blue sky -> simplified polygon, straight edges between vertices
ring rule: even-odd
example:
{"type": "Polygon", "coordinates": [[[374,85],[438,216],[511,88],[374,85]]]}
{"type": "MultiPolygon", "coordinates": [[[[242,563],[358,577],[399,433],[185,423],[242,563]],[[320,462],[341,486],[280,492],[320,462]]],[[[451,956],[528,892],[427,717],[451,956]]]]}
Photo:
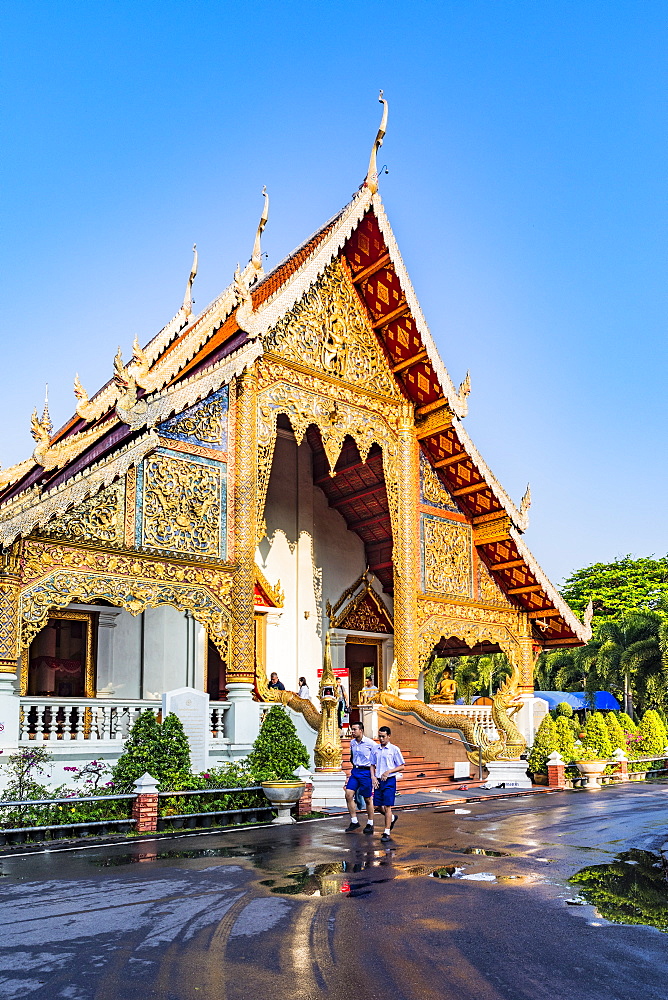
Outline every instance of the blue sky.
{"type": "Polygon", "coordinates": [[[428,321],[455,382],[471,369],[469,432],[500,480],[517,501],[530,480],[534,499],[527,541],[555,583],[578,566],[624,554],[665,554],[668,549],[666,458],[666,119],[668,7],[665,2],[479,0],[347,3],[109,2],[24,2],[4,7],[0,34],[3,161],[0,167],[2,372],[0,462],[6,467],[30,453],[29,417],[48,380],[52,417],[58,426],[73,412],[72,380],[76,370],[90,393],[107,380],[118,344],[127,355],[135,333],[145,343],[177,311],[196,242],[201,256],[195,308],[203,307],[229,282],[236,262],[248,259],[265,183],[273,201],[263,244],[273,265],[348,201],[363,178],[379,115],[377,91],[382,86],[390,103],[389,129],[380,160],[391,172],[381,180],[384,202],[428,321]]]}

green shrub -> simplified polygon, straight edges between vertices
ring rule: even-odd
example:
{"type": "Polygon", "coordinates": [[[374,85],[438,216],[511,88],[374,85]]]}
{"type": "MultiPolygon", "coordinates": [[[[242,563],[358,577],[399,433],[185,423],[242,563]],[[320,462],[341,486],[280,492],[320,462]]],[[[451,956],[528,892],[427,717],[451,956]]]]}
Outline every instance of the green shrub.
{"type": "Polygon", "coordinates": [[[610,759],[613,750],[605,720],[601,712],[594,712],[589,717],[585,723],[583,745],[585,750],[596,753],[598,757],[593,759],[599,759],[603,760],[610,759]]]}
{"type": "Polygon", "coordinates": [[[649,709],[643,716],[637,731],[637,740],[634,744],[634,750],[637,756],[652,757],[658,756],[666,747],[668,739],[664,725],[656,710],[649,709]]]}
{"type": "Polygon", "coordinates": [[[224,793],[166,797],[159,799],[159,809],[161,817],[168,817],[172,815],[213,812],[224,810],[257,806],[266,807],[267,801],[263,791],[250,792],[243,789],[255,786],[257,782],[246,762],[231,762],[231,763],[197,774],[191,774],[171,790],[240,789],[224,793]]]}
{"type": "Polygon", "coordinates": [[[613,751],[619,749],[627,751],[627,742],[625,733],[614,712],[608,712],[605,716],[605,722],[613,751]]]}
{"type": "Polygon", "coordinates": [[[171,790],[190,775],[190,757],[188,744],[180,720],[173,713],[169,714],[162,725],[158,723],[152,711],[148,709],[139,716],[134,724],[125,743],[124,750],[113,770],[114,789],[118,792],[132,792],[135,781],[145,773],[151,774],[159,783],[159,790],[171,790]]]}
{"type": "Polygon", "coordinates": [[[5,801],[47,798],[53,794],[38,780],[43,775],[46,768],[52,761],[52,755],[42,746],[37,745],[29,747],[24,747],[4,758],[0,766],[7,779],[7,783],[1,797],[5,801]]]}
{"type": "Polygon", "coordinates": [[[533,746],[529,755],[527,763],[530,771],[534,774],[547,774],[547,759],[552,752],[558,750],[557,736],[555,723],[548,713],[543,720],[536,734],[533,746]]]}
{"type": "Polygon", "coordinates": [[[575,740],[575,736],[569,719],[564,716],[559,716],[555,723],[556,747],[566,764],[576,759],[575,740]]]}
{"type": "Polygon", "coordinates": [[[631,717],[626,712],[617,712],[615,714],[620,725],[626,733],[636,733],[638,729],[637,725],[631,717]]]}
{"type": "Polygon", "coordinates": [[[298,738],[294,724],[282,707],[275,704],[265,716],[259,733],[247,762],[256,781],[273,780],[294,780],[294,770],[301,765],[305,767],[309,764],[308,750],[298,738]]]}

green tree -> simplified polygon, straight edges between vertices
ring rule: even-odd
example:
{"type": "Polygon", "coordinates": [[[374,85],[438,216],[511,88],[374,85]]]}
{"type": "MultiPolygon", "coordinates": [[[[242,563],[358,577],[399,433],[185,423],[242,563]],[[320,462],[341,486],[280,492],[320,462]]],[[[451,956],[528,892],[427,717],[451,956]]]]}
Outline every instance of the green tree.
{"type": "Polygon", "coordinates": [[[308,750],[299,739],[294,724],[284,709],[275,704],[265,716],[248,760],[252,772],[257,780],[294,780],[294,770],[301,765],[305,767],[309,764],[308,750]]]}
{"type": "Polygon", "coordinates": [[[659,608],[663,600],[668,600],[668,555],[657,559],[646,557],[635,559],[628,555],[609,563],[599,563],[577,570],[568,577],[560,589],[562,595],[576,613],[583,615],[590,600],[593,604],[595,619],[600,618],[618,619],[633,612],[653,610],[659,608]]]}
{"type": "Polygon", "coordinates": [[[529,770],[534,774],[547,774],[547,759],[552,752],[558,750],[558,743],[555,723],[548,713],[541,723],[535,737],[534,743],[527,761],[529,770]]]}
{"type": "Polygon", "coordinates": [[[611,758],[613,750],[605,720],[601,712],[594,712],[588,717],[584,730],[584,738],[583,743],[586,750],[596,753],[601,760],[607,760],[611,758]]]}
{"type": "Polygon", "coordinates": [[[160,761],[159,766],[161,782],[165,783],[169,788],[176,789],[187,779],[191,772],[190,747],[181,722],[177,715],[172,712],[167,715],[159,729],[159,741],[160,761]]]}

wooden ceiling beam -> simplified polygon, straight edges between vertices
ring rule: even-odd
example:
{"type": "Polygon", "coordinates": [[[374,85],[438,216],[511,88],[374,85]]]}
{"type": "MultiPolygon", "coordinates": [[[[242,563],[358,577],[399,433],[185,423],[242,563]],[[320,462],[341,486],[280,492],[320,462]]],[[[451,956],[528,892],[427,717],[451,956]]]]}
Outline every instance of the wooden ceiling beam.
{"type": "Polygon", "coordinates": [[[444,397],[440,397],[439,399],[432,402],[416,408],[415,413],[416,419],[422,418],[440,408],[448,405],[444,397]]]}
{"type": "Polygon", "coordinates": [[[385,486],[383,482],[379,482],[365,490],[343,496],[332,496],[329,501],[333,506],[337,507],[341,505],[346,505],[367,497],[377,492],[381,489],[385,490],[385,486]]]}
{"type": "MultiPolygon", "coordinates": [[[[387,520],[389,523],[389,511],[385,511],[380,514],[371,516],[368,518],[347,522],[348,529],[355,531],[368,527],[372,525],[387,520]]],[[[391,531],[391,524],[390,526],[390,533],[391,531]]]]}
{"type": "Polygon", "coordinates": [[[371,325],[376,330],[381,329],[397,319],[410,312],[409,307],[407,303],[405,303],[378,319],[372,320],[371,325]]]}
{"type": "Polygon", "coordinates": [[[420,362],[428,359],[428,357],[426,349],[422,349],[414,355],[399,362],[393,365],[391,371],[392,369],[393,374],[397,374],[414,365],[420,362]]]}
{"type": "Polygon", "coordinates": [[[354,284],[358,284],[370,277],[385,267],[391,264],[390,255],[388,251],[374,262],[358,273],[352,279],[354,284]]]}
{"type": "Polygon", "coordinates": [[[448,467],[454,465],[463,460],[469,457],[466,451],[461,451],[446,458],[434,462],[433,467],[437,469],[447,468],[448,467]]]}
{"type": "Polygon", "coordinates": [[[518,595],[534,593],[539,592],[543,589],[541,585],[532,585],[523,587],[511,588],[505,592],[509,595],[518,595]]]}
{"type": "Polygon", "coordinates": [[[561,617],[561,612],[554,608],[549,608],[541,611],[533,611],[528,613],[528,618],[533,619],[550,618],[561,617]]]}
{"type": "Polygon", "coordinates": [[[525,565],[525,562],[522,558],[493,564],[489,567],[491,571],[495,572],[505,570],[516,568],[525,565]]]}
{"type": "Polygon", "coordinates": [[[479,492],[487,488],[487,484],[483,481],[458,489],[449,491],[453,497],[462,496],[476,492],[479,492]]]}

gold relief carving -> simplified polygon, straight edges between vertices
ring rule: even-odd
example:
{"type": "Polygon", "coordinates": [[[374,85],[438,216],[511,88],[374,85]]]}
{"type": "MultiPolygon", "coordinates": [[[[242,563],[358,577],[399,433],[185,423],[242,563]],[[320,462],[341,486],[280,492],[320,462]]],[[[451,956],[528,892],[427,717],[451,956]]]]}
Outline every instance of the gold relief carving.
{"type": "Polygon", "coordinates": [[[352,586],[346,589],[333,607],[327,600],[326,609],[331,628],[339,628],[388,634],[393,631],[392,621],[388,611],[372,587],[369,571],[365,571],[352,586]]]}
{"type": "Polygon", "coordinates": [[[125,488],[124,480],[119,480],[65,513],[51,520],[38,531],[41,535],[63,537],[76,541],[87,541],[108,542],[112,544],[122,544],[124,540],[125,488]]]}
{"type": "Polygon", "coordinates": [[[169,605],[181,611],[189,611],[204,628],[223,656],[227,654],[228,612],[226,595],[214,594],[206,587],[192,587],[190,573],[186,584],[146,580],[138,576],[121,576],[65,570],[57,570],[25,589],[20,596],[21,630],[21,647],[28,647],[35,635],[44,627],[52,608],[64,608],[73,601],[87,603],[93,600],[105,600],[136,615],[148,608],[169,605]]]}
{"type": "Polygon", "coordinates": [[[146,546],[215,557],[220,551],[221,515],[221,470],[216,467],[179,459],[158,453],[145,460],[145,478],[143,494],[143,511],[142,540],[146,546]]]}
{"type": "Polygon", "coordinates": [[[398,453],[396,463],[395,476],[388,480],[388,500],[390,495],[390,481],[393,486],[397,508],[396,523],[393,528],[395,654],[398,668],[400,687],[412,687],[416,685],[419,672],[417,612],[417,582],[420,577],[420,553],[418,516],[419,494],[419,465],[418,446],[414,425],[413,408],[408,404],[403,404],[401,410],[398,438],[398,453]]]}
{"type": "Polygon", "coordinates": [[[525,634],[523,620],[527,616],[516,610],[497,608],[487,608],[479,606],[474,603],[462,604],[447,600],[438,600],[420,596],[418,600],[418,621],[421,627],[432,618],[442,617],[462,619],[466,621],[501,624],[519,635],[525,634]]]}
{"type": "Polygon", "coordinates": [[[511,519],[506,515],[502,515],[497,519],[487,521],[473,526],[473,540],[475,545],[489,544],[507,539],[509,536],[509,530],[511,526],[511,519]]]}
{"type": "Polygon", "coordinates": [[[136,504],[137,474],[136,467],[132,466],[126,473],[125,494],[124,545],[128,548],[133,547],[135,543],[136,525],[136,504]]]}
{"type": "Polygon", "coordinates": [[[15,672],[19,653],[19,596],[20,588],[17,580],[2,578],[0,582],[0,672],[15,672]]]}
{"type": "Polygon", "coordinates": [[[424,547],[424,591],[471,597],[471,529],[468,525],[442,518],[424,516],[422,520],[424,547]]]}
{"type": "Polygon", "coordinates": [[[458,512],[458,508],[447,489],[442,483],[438,475],[428,462],[428,461],[421,462],[422,490],[422,495],[425,503],[445,507],[454,512],[458,512]]]}
{"type": "Polygon", "coordinates": [[[275,586],[272,586],[257,565],[255,565],[255,580],[260,589],[263,591],[276,608],[283,608],[284,604],[284,593],[280,585],[280,580],[278,580],[275,586]]]}
{"type": "Polygon", "coordinates": [[[127,576],[132,579],[139,578],[150,581],[197,584],[206,587],[222,603],[227,603],[232,581],[231,568],[218,568],[153,557],[147,554],[127,554],[45,542],[35,539],[27,539],[24,543],[24,559],[23,580],[24,586],[37,582],[54,570],[87,570],[104,574],[109,573],[127,576]]]}
{"type": "Polygon", "coordinates": [[[296,363],[366,388],[385,396],[397,396],[398,391],[395,382],[387,368],[387,362],[347,275],[345,265],[337,258],[328,265],[319,279],[264,337],[265,350],[276,353],[296,363]]]}
{"type": "Polygon", "coordinates": [[[194,438],[202,445],[219,445],[225,438],[227,411],[221,396],[217,395],[206,405],[199,408],[194,408],[194,412],[187,413],[171,419],[165,429],[170,436],[180,434],[194,438]]]}
{"type": "Polygon", "coordinates": [[[311,375],[289,370],[265,359],[260,367],[258,414],[258,501],[258,533],[262,521],[276,438],[276,422],[279,414],[287,415],[298,443],[303,440],[308,426],[312,424],[318,427],[330,467],[334,468],[347,435],[355,441],[363,461],[374,443],[381,446],[390,517],[394,528],[396,524],[398,497],[397,476],[397,433],[399,408],[394,404],[376,400],[368,408],[360,405],[361,396],[342,385],[336,387],[311,375]]]}
{"type": "Polygon", "coordinates": [[[478,586],[480,599],[488,602],[501,604],[508,607],[509,603],[507,598],[496,582],[484,563],[479,558],[478,563],[478,586]]]}
{"type": "Polygon", "coordinates": [[[258,463],[257,440],[257,375],[254,368],[243,373],[236,381],[236,454],[234,515],[235,535],[234,553],[238,568],[234,576],[231,600],[231,657],[228,670],[228,680],[253,683],[255,679],[254,619],[255,551],[256,546],[258,463]]]}

